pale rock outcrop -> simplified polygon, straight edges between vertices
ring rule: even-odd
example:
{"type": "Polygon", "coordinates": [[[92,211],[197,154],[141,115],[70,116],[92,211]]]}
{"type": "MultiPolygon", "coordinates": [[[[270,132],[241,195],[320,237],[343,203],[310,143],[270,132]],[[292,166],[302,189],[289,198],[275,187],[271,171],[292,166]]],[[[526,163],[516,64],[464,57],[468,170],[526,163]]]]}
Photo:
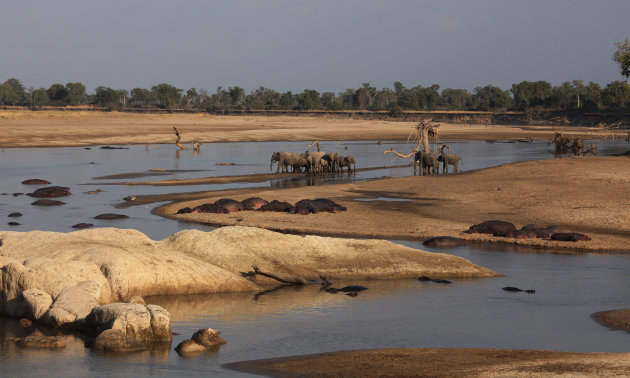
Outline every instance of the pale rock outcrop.
{"type": "Polygon", "coordinates": [[[93,308],[99,305],[98,299],[100,295],[100,283],[88,280],[80,283],[78,285],[66,287],[57,297],[48,311],[43,315],[42,319],[45,323],[55,327],[59,327],[66,324],[80,322],[91,312],[93,308]]]}
{"type": "Polygon", "coordinates": [[[66,347],[66,343],[62,336],[48,336],[37,335],[33,336],[28,336],[21,338],[15,339],[15,345],[25,348],[36,348],[57,349],[66,347]]]}
{"type": "Polygon", "coordinates": [[[129,298],[125,301],[126,303],[139,304],[146,305],[146,303],[142,297],[138,296],[134,296],[129,298]]]}
{"type": "Polygon", "coordinates": [[[85,319],[83,326],[87,331],[95,331],[99,333],[104,330],[111,329],[118,330],[133,338],[137,342],[162,341],[168,341],[172,340],[172,333],[170,327],[170,317],[167,311],[160,306],[152,305],[145,306],[140,304],[122,303],[112,303],[106,305],[95,307],[85,319]]]}
{"type": "Polygon", "coordinates": [[[447,254],[426,252],[383,240],[366,240],[312,236],[287,235],[259,228],[234,226],[220,228],[210,232],[191,230],[181,231],[162,241],[163,244],[180,251],[195,255],[204,260],[222,268],[234,272],[247,272],[252,270],[252,265],[256,265],[262,270],[286,277],[301,277],[306,279],[319,280],[319,274],[334,279],[373,279],[416,278],[420,275],[460,278],[467,278],[497,276],[494,272],[471,263],[465,259],[447,254]]]}
{"type": "Polygon", "coordinates": [[[22,296],[24,300],[24,309],[25,313],[24,315],[30,319],[39,320],[44,313],[49,309],[53,302],[52,297],[47,293],[41,290],[37,289],[27,289],[22,292],[22,296]]]}

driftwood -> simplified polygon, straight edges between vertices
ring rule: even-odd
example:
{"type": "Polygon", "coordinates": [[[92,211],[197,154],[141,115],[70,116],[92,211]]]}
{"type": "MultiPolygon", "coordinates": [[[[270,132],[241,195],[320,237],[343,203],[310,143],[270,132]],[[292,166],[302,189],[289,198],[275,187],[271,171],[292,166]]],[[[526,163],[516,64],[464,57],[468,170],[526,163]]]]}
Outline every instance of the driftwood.
{"type": "Polygon", "coordinates": [[[176,135],[177,139],[175,143],[177,147],[178,147],[182,150],[186,150],[187,148],[181,144],[181,137],[179,132],[176,127],[173,126],[174,134],[176,135]]]}
{"type": "Polygon", "coordinates": [[[193,143],[193,149],[195,152],[199,152],[200,150],[200,146],[203,144],[200,141],[196,140],[194,140],[193,143]]]}
{"type": "Polygon", "coordinates": [[[417,143],[413,151],[407,154],[403,154],[397,151],[392,148],[388,151],[384,151],[383,154],[391,153],[399,157],[404,158],[408,158],[412,156],[419,151],[422,145],[427,153],[431,151],[429,140],[430,137],[438,138],[439,134],[439,130],[438,129],[439,125],[435,124],[431,124],[431,119],[421,121],[411,133],[415,135],[410,135],[410,139],[413,137],[417,142],[417,143]]]}

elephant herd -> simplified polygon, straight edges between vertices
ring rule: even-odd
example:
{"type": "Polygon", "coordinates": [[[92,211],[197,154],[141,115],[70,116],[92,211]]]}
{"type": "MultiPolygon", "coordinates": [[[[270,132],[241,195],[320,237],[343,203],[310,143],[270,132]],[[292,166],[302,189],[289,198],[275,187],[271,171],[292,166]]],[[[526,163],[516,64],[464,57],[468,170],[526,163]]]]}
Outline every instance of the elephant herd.
{"type": "Polygon", "coordinates": [[[440,149],[440,155],[437,157],[433,151],[427,152],[423,150],[415,153],[413,163],[415,174],[419,166],[421,168],[420,173],[425,175],[430,174],[439,174],[439,164],[442,163],[442,170],[443,174],[447,174],[449,165],[453,166],[454,173],[458,172],[459,163],[463,163],[463,161],[459,155],[445,151],[443,150],[449,146],[442,145],[440,149]]]}
{"type": "Polygon", "coordinates": [[[283,172],[284,173],[289,172],[289,167],[294,172],[310,172],[310,174],[328,172],[343,172],[343,168],[347,168],[348,174],[356,169],[356,160],[352,155],[344,156],[338,154],[334,152],[327,153],[318,151],[307,151],[301,154],[293,152],[277,151],[272,154],[271,161],[270,170],[274,169],[272,164],[277,163],[277,173],[283,172]]]}

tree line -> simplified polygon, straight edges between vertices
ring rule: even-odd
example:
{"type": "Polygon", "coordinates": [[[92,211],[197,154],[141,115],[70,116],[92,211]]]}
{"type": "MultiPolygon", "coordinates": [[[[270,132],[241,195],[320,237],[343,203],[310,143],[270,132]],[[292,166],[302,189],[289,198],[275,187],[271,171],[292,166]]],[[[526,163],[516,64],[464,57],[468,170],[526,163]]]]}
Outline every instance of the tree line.
{"type": "Polygon", "coordinates": [[[441,90],[439,85],[406,87],[400,82],[395,82],[392,88],[378,89],[367,83],[356,89],[350,88],[339,93],[327,92],[305,89],[302,93],[278,92],[272,89],[261,87],[249,93],[239,86],[226,88],[218,87],[215,93],[210,94],[206,90],[193,88],[184,91],[166,83],[153,86],[149,89],[135,88],[130,91],[99,86],[93,94],[88,94],[84,85],[79,82],[71,82],[64,85],[56,83],[47,88],[26,88],[18,79],[10,78],[0,85],[0,104],[30,107],[92,105],[113,109],[131,108],[146,109],[180,109],[219,112],[241,110],[355,110],[388,111],[395,115],[404,111],[417,110],[432,111],[436,110],[527,111],[561,110],[586,112],[611,111],[630,111],[630,85],[623,81],[614,81],[603,87],[593,81],[586,84],[580,79],[554,86],[545,81],[523,81],[506,90],[490,85],[475,88],[472,93],[465,89],[448,88],[441,90]]]}

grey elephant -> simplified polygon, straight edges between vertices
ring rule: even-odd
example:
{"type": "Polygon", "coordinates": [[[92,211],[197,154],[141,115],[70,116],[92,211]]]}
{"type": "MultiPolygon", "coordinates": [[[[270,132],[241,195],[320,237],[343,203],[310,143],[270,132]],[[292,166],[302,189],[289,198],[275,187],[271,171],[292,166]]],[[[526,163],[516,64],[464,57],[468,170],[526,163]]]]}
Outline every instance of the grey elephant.
{"type": "Polygon", "coordinates": [[[427,153],[425,152],[422,157],[422,168],[424,176],[431,173],[435,174],[439,173],[439,163],[437,158],[434,152],[431,151],[427,153]]]}
{"type": "Polygon", "coordinates": [[[337,155],[337,159],[336,160],[340,170],[340,172],[343,172],[343,167],[347,167],[348,169],[348,174],[352,171],[356,171],[356,162],[355,158],[351,155],[345,156],[337,155]]]}
{"type": "Polygon", "coordinates": [[[273,165],[276,161],[278,164],[277,169],[277,173],[280,173],[281,168],[283,173],[288,171],[288,166],[293,168],[300,158],[300,154],[292,152],[278,151],[273,153],[271,159],[270,170],[272,170],[273,165]]]}
{"type": "Polygon", "coordinates": [[[336,172],[338,168],[337,164],[337,160],[338,154],[334,152],[330,152],[322,158],[327,161],[328,165],[328,171],[331,172],[336,172]]]}
{"type": "Polygon", "coordinates": [[[323,157],[327,153],[318,151],[306,151],[302,156],[307,160],[311,174],[322,171],[322,165],[321,161],[323,157]]]}
{"type": "Polygon", "coordinates": [[[437,161],[442,162],[442,166],[443,174],[447,174],[448,172],[448,165],[452,165],[454,169],[454,173],[458,173],[458,165],[460,161],[463,165],[463,159],[462,161],[461,157],[456,154],[452,153],[448,153],[446,154],[442,154],[438,157],[437,161]]]}
{"type": "Polygon", "coordinates": [[[305,172],[309,170],[309,164],[305,157],[301,154],[297,161],[293,166],[293,171],[296,172],[305,172]]]}
{"type": "Polygon", "coordinates": [[[417,151],[414,155],[412,164],[414,168],[414,175],[417,174],[418,170],[418,169],[421,165],[423,161],[423,157],[426,151],[422,150],[421,151],[417,151]]]}

